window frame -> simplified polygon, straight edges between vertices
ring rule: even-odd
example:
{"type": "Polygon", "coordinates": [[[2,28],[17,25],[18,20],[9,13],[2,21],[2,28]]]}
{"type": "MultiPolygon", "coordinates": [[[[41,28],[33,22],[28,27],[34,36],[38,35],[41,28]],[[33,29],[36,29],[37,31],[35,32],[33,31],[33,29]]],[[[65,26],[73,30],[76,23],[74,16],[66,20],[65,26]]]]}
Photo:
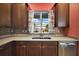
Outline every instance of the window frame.
{"type": "MultiPolygon", "coordinates": [[[[41,33],[44,34],[48,34],[53,33],[52,30],[53,32],[52,28],[53,30],[53,25],[50,24],[53,22],[50,22],[54,20],[50,20],[53,18],[51,16],[53,12],[54,11],[49,10],[51,11],[29,11],[29,17],[30,15],[29,19],[30,23],[29,26],[28,30],[29,28],[29,34],[41,34],[37,32],[38,33],[33,32],[32,28],[33,30],[32,26],[33,24],[31,20],[34,19],[34,12],[43,12],[41,13],[45,12],[48,12],[48,19],[49,29],[47,30],[50,30],[46,33],[41,33]],[[52,13],[51,13],[51,12],[52,12],[52,13]]],[[[40,17],[42,17],[41,15],[40,17]]]]}

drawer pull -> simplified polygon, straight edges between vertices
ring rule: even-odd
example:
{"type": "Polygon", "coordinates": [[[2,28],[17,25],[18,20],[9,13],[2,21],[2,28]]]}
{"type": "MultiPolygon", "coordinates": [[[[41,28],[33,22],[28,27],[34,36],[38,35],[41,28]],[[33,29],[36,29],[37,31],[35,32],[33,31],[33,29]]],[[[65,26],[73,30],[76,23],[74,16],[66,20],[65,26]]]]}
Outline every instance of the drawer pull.
{"type": "Polygon", "coordinates": [[[40,48],[42,47],[40,46],[39,46],[40,48]]]}
{"type": "Polygon", "coordinates": [[[24,45],[21,47],[25,48],[28,47],[24,45]]]}
{"type": "Polygon", "coordinates": [[[45,46],[41,47],[43,48],[47,47],[45,46]]]}

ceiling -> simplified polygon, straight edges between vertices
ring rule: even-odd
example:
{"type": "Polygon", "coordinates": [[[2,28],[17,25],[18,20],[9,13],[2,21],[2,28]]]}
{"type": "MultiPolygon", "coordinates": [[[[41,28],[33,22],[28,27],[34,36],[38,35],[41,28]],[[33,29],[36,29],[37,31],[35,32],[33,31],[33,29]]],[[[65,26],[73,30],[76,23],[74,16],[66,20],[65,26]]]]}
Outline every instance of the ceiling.
{"type": "Polygon", "coordinates": [[[29,6],[31,10],[51,10],[51,9],[54,5],[56,3],[28,3],[29,6]]]}

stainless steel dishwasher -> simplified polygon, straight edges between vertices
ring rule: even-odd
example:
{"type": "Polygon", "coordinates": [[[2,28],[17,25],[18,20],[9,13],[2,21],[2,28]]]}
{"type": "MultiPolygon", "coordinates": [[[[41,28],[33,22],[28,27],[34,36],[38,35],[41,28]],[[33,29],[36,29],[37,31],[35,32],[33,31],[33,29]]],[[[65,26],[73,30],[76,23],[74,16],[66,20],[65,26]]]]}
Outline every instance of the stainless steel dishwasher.
{"type": "Polygon", "coordinates": [[[76,56],[76,41],[59,41],[59,56],[76,56]]]}

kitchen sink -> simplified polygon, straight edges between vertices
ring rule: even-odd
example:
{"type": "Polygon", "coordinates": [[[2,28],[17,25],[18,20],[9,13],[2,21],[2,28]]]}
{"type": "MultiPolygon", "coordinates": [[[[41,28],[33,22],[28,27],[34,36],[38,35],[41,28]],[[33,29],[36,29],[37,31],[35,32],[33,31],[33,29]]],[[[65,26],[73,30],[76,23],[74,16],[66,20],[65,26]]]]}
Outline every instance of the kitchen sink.
{"type": "Polygon", "coordinates": [[[51,39],[51,37],[32,37],[32,39],[51,39]]]}

